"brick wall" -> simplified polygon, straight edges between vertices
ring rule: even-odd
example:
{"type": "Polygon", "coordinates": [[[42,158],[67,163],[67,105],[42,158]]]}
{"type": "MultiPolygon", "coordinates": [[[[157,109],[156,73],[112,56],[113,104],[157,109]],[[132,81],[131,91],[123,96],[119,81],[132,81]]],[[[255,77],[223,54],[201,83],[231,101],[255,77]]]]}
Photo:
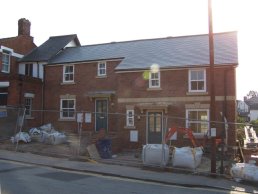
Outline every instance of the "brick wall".
{"type": "MultiPolygon", "coordinates": [[[[49,110],[53,110],[60,111],[60,96],[68,94],[72,95],[76,95],[76,111],[81,111],[79,110],[94,112],[95,110],[95,99],[89,97],[89,92],[105,90],[105,91],[109,90],[112,91],[116,90],[117,86],[117,78],[114,69],[119,62],[117,60],[112,62],[107,62],[107,77],[103,78],[97,78],[97,63],[88,63],[76,64],[74,69],[75,73],[74,80],[75,84],[66,84],[62,83],[63,77],[63,66],[47,66],[45,70],[45,90],[44,99],[45,105],[44,109],[49,110]]],[[[50,122],[55,123],[61,128],[65,130],[73,130],[77,128],[76,122],[70,122],[64,121],[58,122],[59,118],[59,113],[45,114],[44,118],[45,122],[50,122]]],[[[116,97],[111,97],[108,102],[109,112],[115,112],[117,104],[116,101],[116,97]]],[[[92,115],[92,120],[91,124],[83,124],[83,130],[95,131],[95,124],[94,115],[92,115]]],[[[113,121],[109,122],[109,130],[116,130],[112,127],[115,122],[115,117],[113,121]]]]}
{"type": "MultiPolygon", "coordinates": [[[[148,89],[149,82],[143,72],[125,73],[115,73],[114,69],[119,63],[119,61],[107,62],[107,78],[97,78],[97,63],[85,63],[75,65],[75,84],[62,84],[63,66],[46,66],[45,93],[45,109],[50,110],[60,110],[60,95],[76,95],[76,109],[79,110],[94,112],[95,108],[95,101],[88,96],[88,91],[109,90],[116,91],[115,96],[110,99],[108,104],[109,108],[109,113],[121,113],[109,116],[109,131],[116,132],[122,141],[122,147],[133,148],[139,148],[146,143],[146,114],[149,109],[142,109],[141,106],[145,99],[152,98],[157,99],[153,102],[147,102],[156,105],[167,97],[170,99],[165,102],[165,109],[162,109],[164,116],[169,116],[168,127],[185,127],[185,120],[180,118],[185,118],[186,114],[186,105],[209,106],[209,72],[207,68],[207,93],[193,95],[188,93],[188,69],[161,71],[161,90],[152,90],[148,89]],[[135,128],[130,129],[125,127],[126,123],[126,105],[133,105],[135,112],[140,117],[135,117],[135,128]],[[130,130],[138,130],[138,142],[130,142],[130,130]],[[119,102],[118,99],[136,99],[136,102],[119,102]],[[138,97],[144,100],[138,103],[138,97]]],[[[235,94],[235,69],[224,67],[215,69],[215,80],[216,78],[215,89],[217,98],[216,107],[216,121],[223,121],[220,112],[226,111],[226,117],[229,122],[234,122],[236,109],[235,94]],[[224,98],[225,92],[228,97],[224,98]]],[[[59,121],[59,113],[54,114],[44,114],[44,122],[52,122],[60,128],[66,130],[72,130],[76,131],[77,126],[76,122],[59,121]]],[[[235,125],[229,125],[229,142],[231,145],[235,143],[235,125]]],[[[95,124],[94,115],[92,115],[92,123],[88,124],[83,123],[82,130],[89,131],[95,131],[95,124]]],[[[179,135],[176,145],[181,145],[192,144],[189,140],[182,135],[179,135]]],[[[217,133],[219,137],[224,126],[217,123],[217,133]]]]}

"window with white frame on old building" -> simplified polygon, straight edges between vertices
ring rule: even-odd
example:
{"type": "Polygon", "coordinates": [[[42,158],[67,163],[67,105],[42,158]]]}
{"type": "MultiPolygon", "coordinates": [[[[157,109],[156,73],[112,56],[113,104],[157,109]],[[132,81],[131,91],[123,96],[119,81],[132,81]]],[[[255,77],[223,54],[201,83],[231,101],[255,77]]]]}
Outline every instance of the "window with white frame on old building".
{"type": "Polygon", "coordinates": [[[150,72],[149,87],[152,88],[159,88],[160,86],[160,73],[159,71],[157,72],[150,72]]]}
{"type": "Polygon", "coordinates": [[[130,127],[134,127],[134,110],[127,110],[126,113],[126,126],[130,127]]]}
{"type": "Polygon", "coordinates": [[[200,69],[196,70],[189,70],[189,92],[206,92],[206,70],[204,69],[200,69]]]}
{"type": "Polygon", "coordinates": [[[25,116],[27,116],[31,117],[32,105],[32,100],[34,99],[30,98],[25,98],[25,116]]]}
{"type": "Polygon", "coordinates": [[[61,99],[60,112],[60,118],[63,119],[74,119],[75,117],[75,99],[61,99]]]}
{"type": "Polygon", "coordinates": [[[2,57],[2,72],[7,73],[11,72],[10,71],[10,64],[11,60],[9,59],[11,59],[10,54],[10,52],[3,50],[2,57]]]}
{"type": "Polygon", "coordinates": [[[63,69],[63,82],[74,82],[74,65],[65,65],[63,69]]]}
{"type": "Polygon", "coordinates": [[[98,76],[106,76],[106,62],[99,62],[98,65],[98,76]]]}
{"type": "Polygon", "coordinates": [[[186,110],[186,127],[192,129],[193,132],[196,133],[206,133],[209,128],[209,110],[207,109],[190,109],[186,110]]]}

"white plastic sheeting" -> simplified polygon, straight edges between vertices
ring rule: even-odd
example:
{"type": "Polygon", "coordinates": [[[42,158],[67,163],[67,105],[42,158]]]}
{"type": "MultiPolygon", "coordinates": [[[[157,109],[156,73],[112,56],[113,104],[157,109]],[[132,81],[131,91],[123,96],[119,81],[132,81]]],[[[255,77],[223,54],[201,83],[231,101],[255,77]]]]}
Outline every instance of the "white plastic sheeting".
{"type": "Polygon", "coordinates": [[[255,164],[241,163],[237,163],[233,165],[230,172],[231,172],[231,176],[237,181],[243,180],[252,181],[258,182],[258,166],[253,165],[255,164]]]}
{"type": "Polygon", "coordinates": [[[33,139],[40,142],[47,144],[51,144],[55,145],[65,143],[67,142],[67,138],[65,134],[57,131],[53,128],[51,124],[47,124],[37,128],[31,128],[29,132],[32,138],[33,139]]]}
{"type": "Polygon", "coordinates": [[[177,148],[175,147],[173,152],[172,159],[172,163],[173,167],[181,167],[186,168],[195,169],[200,165],[203,153],[202,149],[201,147],[193,148],[187,147],[177,148]]]}
{"type": "Polygon", "coordinates": [[[27,143],[31,142],[31,138],[28,133],[24,132],[20,132],[18,133],[13,137],[11,137],[12,144],[13,143],[18,143],[16,142],[22,141],[26,143],[27,143]]]}
{"type": "Polygon", "coordinates": [[[148,144],[143,146],[142,156],[142,160],[144,165],[164,166],[165,166],[168,164],[169,158],[169,149],[168,145],[164,144],[165,145],[159,144],[148,144]]]}

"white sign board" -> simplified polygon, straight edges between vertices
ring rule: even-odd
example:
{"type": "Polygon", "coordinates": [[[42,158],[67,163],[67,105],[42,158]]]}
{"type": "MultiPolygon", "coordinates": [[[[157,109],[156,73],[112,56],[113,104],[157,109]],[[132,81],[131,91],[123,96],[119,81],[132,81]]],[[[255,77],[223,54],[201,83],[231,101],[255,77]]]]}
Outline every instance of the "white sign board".
{"type": "Polygon", "coordinates": [[[171,136],[170,140],[177,140],[177,132],[176,132],[172,135],[174,136],[171,136]]]}
{"type": "Polygon", "coordinates": [[[77,113],[77,121],[78,123],[82,123],[83,121],[83,113],[77,113]]]}
{"type": "Polygon", "coordinates": [[[211,134],[210,132],[211,137],[216,137],[216,128],[211,128],[211,134]]]}
{"type": "Polygon", "coordinates": [[[130,142],[138,142],[138,131],[136,130],[131,130],[130,133],[130,142]]]}
{"type": "Polygon", "coordinates": [[[91,123],[91,113],[85,113],[85,123],[91,123]]]}

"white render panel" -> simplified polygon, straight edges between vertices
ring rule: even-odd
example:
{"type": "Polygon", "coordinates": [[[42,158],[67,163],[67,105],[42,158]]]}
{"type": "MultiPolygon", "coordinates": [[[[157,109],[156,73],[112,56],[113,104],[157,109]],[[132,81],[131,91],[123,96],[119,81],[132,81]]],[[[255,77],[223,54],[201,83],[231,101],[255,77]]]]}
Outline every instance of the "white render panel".
{"type": "Polygon", "coordinates": [[[19,74],[24,75],[25,75],[25,64],[19,64],[19,74]]]}
{"type": "Polygon", "coordinates": [[[68,43],[65,47],[76,47],[77,46],[74,40],[72,40],[72,41],[68,43]]]}
{"type": "Polygon", "coordinates": [[[258,118],[258,110],[250,110],[250,121],[257,120],[258,118]]]}

